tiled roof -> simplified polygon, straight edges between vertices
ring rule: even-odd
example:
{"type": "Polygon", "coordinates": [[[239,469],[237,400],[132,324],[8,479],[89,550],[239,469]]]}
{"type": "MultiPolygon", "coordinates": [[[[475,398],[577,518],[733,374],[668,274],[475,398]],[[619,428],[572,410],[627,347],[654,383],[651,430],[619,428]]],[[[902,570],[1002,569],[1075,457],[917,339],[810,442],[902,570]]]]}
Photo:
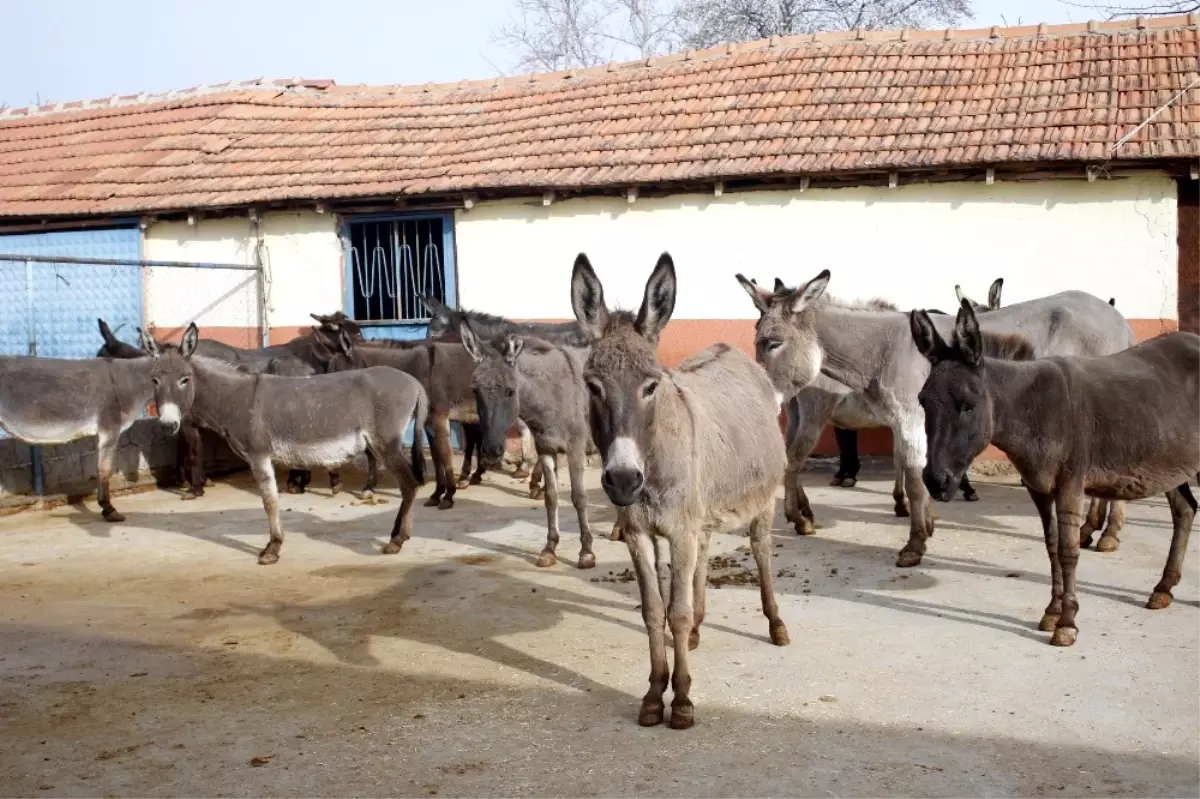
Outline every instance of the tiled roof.
{"type": "Polygon", "coordinates": [[[0,217],[143,213],[313,200],[504,191],[578,190],[646,184],[954,168],[1019,163],[1095,163],[1200,157],[1200,42],[1195,15],[1111,23],[942,32],[875,32],[793,37],[571,73],[425,87],[334,86],[330,81],[254,82],[169,94],[0,112],[0,217]],[[1162,110],[1118,148],[1113,147],[1165,104],[1162,110]]]}

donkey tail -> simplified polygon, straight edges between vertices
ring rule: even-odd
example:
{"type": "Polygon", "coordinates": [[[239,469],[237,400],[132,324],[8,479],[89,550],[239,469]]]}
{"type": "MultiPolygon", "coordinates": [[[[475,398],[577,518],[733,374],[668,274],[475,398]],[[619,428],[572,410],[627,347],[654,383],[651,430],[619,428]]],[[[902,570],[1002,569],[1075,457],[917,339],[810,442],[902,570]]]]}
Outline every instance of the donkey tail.
{"type": "Polygon", "coordinates": [[[429,404],[427,395],[423,388],[418,385],[418,394],[413,413],[414,430],[413,435],[411,458],[411,468],[419,486],[424,484],[426,480],[425,465],[422,443],[423,436],[428,414],[429,404]]]}

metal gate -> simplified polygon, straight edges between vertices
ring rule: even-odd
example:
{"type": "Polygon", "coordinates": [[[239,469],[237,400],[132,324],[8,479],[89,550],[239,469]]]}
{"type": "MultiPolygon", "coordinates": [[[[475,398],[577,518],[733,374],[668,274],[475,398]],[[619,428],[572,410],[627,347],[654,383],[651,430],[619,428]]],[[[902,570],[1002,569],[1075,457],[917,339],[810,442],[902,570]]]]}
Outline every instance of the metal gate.
{"type": "MultiPolygon", "coordinates": [[[[265,325],[264,305],[265,291],[263,270],[256,264],[226,264],[140,260],[140,232],[136,227],[17,235],[0,235],[0,355],[31,355],[61,358],[93,358],[102,344],[96,322],[103,317],[120,338],[136,344],[135,329],[143,326],[143,275],[147,269],[234,270],[257,273],[259,330],[265,325]],[[94,257],[79,256],[80,252],[96,253],[94,257]]],[[[28,468],[32,493],[42,496],[46,491],[46,464],[56,459],[78,461],[81,457],[80,449],[67,444],[48,448],[29,447],[27,461],[8,448],[0,458],[0,474],[28,468]]]]}

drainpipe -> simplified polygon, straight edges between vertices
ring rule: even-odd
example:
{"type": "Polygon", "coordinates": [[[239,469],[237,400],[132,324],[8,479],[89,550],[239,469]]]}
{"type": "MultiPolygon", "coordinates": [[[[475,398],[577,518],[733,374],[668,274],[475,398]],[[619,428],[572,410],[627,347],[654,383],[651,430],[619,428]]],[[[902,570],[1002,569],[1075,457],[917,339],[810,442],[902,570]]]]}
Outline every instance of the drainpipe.
{"type": "Polygon", "coordinates": [[[251,233],[253,240],[253,256],[255,269],[261,346],[266,348],[270,343],[270,331],[268,317],[267,284],[266,265],[268,261],[265,242],[262,233],[259,215],[255,209],[250,210],[251,233]]]}
{"type": "MultiPolygon", "coordinates": [[[[36,325],[35,312],[33,263],[26,259],[25,266],[27,325],[27,355],[35,357],[37,354],[36,325]]],[[[41,447],[37,446],[30,446],[32,480],[35,495],[39,497],[44,496],[44,466],[41,447]]]]}

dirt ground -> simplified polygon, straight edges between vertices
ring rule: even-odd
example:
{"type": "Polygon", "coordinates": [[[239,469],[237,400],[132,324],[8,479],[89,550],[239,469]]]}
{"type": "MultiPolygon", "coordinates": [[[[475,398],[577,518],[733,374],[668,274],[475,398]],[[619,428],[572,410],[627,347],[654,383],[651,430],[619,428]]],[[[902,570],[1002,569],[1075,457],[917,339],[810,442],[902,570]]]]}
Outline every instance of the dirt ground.
{"type": "MultiPolygon", "coordinates": [[[[624,545],[599,537],[595,571],[575,570],[577,524],[568,507],[557,568],[533,566],[544,537],[544,511],[507,475],[462,492],[453,511],[418,508],[414,537],[396,557],[378,553],[397,507],[396,491],[385,488],[386,506],[362,506],[349,494],[331,497],[321,474],[307,496],[284,496],[286,540],[278,565],[258,567],[254,555],[266,540],[265,516],[246,479],[234,477],[193,503],[163,490],[118,499],[128,523],[106,526],[93,504],[0,518],[0,794],[32,796],[550,795],[769,796],[1195,796],[1200,795],[1200,578],[1194,538],[1173,607],[1156,612],[1142,606],[1162,570],[1170,534],[1170,515],[1162,498],[1132,505],[1120,552],[1081,557],[1080,640],[1073,649],[1053,649],[1035,626],[1048,599],[1048,566],[1033,506],[1011,479],[980,480],[980,502],[938,505],[941,523],[921,567],[900,571],[892,563],[908,529],[891,511],[890,475],[873,475],[851,490],[827,487],[828,474],[812,473],[807,480],[821,526],[818,536],[801,540],[775,519],[776,589],[793,644],[772,647],[754,588],[739,576],[750,561],[742,535],[717,536],[711,553],[719,558],[700,649],[692,655],[697,726],[690,731],[637,727],[636,714],[648,673],[647,645],[624,545]]],[[[613,516],[592,469],[588,476],[595,528],[606,534],[613,516]]]]}

